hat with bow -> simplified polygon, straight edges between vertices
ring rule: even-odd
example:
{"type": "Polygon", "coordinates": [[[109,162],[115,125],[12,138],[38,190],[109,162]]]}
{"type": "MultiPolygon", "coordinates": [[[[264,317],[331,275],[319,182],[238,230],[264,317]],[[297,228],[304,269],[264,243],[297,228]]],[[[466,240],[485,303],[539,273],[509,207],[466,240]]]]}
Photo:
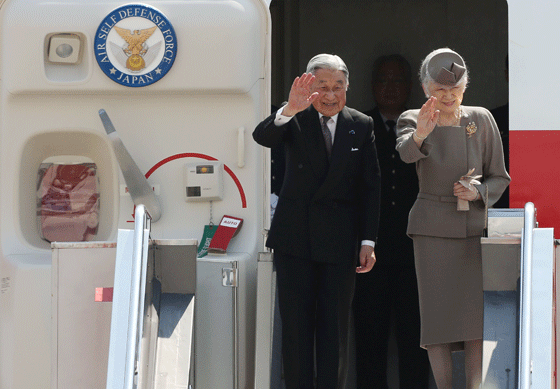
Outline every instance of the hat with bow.
{"type": "Polygon", "coordinates": [[[446,86],[455,86],[461,81],[466,70],[466,67],[463,58],[455,52],[449,49],[446,49],[434,55],[429,61],[427,67],[427,71],[433,81],[446,86]]]}

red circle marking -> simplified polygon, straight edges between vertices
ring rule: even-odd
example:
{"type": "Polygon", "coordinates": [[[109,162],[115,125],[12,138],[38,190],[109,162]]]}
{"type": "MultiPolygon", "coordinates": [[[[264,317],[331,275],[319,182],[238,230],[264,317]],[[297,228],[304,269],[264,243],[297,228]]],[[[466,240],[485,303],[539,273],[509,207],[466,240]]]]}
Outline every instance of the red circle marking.
{"type": "MultiPolygon", "coordinates": [[[[145,175],[146,179],[147,179],[160,167],[169,162],[177,159],[193,157],[213,161],[217,161],[217,159],[213,157],[204,154],[196,153],[181,153],[166,158],[154,165],[145,175]]],[[[242,208],[247,208],[246,197],[242,185],[237,177],[229,167],[224,164],[224,169],[231,177],[235,183],[239,191],[242,203],[242,208]]]]}

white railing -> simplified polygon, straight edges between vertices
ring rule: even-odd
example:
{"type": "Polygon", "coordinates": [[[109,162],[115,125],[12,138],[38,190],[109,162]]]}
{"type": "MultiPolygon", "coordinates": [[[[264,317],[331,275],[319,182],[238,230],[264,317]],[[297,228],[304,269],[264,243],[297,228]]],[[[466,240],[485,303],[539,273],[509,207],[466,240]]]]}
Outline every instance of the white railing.
{"type": "Polygon", "coordinates": [[[115,274],[114,293],[111,324],[111,331],[107,380],[107,389],[135,389],[139,387],[139,380],[141,376],[140,356],[142,339],[148,265],[148,249],[151,218],[143,204],[136,206],[135,215],[135,231],[119,230],[117,245],[117,255],[115,267],[115,274]]]}
{"type": "Polygon", "coordinates": [[[520,307],[520,335],[519,358],[519,388],[530,388],[531,382],[531,367],[532,362],[531,353],[531,316],[532,309],[531,305],[532,289],[532,260],[533,238],[533,230],[535,226],[535,209],[534,204],[529,202],[525,205],[524,220],[524,228],[522,233],[521,246],[521,281],[520,294],[521,298],[520,307]]]}
{"type": "Polygon", "coordinates": [[[535,206],[531,203],[527,203],[525,207],[525,218],[522,239],[521,287],[519,357],[519,372],[518,389],[550,389],[554,388],[555,376],[556,345],[555,338],[555,314],[554,275],[556,271],[555,265],[554,228],[537,228],[535,206]]]}
{"type": "Polygon", "coordinates": [[[143,204],[136,206],[135,215],[135,222],[134,237],[132,259],[132,282],[130,300],[129,321],[129,336],[127,340],[127,356],[125,376],[125,389],[137,387],[135,380],[138,368],[139,354],[142,339],[147,271],[148,243],[150,224],[150,217],[143,204]]]}

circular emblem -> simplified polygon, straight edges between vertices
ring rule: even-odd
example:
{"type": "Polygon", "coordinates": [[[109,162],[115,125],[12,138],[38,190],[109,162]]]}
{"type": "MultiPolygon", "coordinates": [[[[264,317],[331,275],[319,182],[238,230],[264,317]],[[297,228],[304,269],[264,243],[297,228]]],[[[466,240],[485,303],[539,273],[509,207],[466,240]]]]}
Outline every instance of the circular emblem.
{"type": "Polygon", "coordinates": [[[102,71],[112,80],[122,85],[130,87],[143,87],[159,81],[171,68],[176,56],[177,46],[175,32],[168,19],[160,12],[154,8],[144,5],[139,5],[130,4],[113,10],[101,23],[97,30],[94,43],[95,56],[102,71]]]}

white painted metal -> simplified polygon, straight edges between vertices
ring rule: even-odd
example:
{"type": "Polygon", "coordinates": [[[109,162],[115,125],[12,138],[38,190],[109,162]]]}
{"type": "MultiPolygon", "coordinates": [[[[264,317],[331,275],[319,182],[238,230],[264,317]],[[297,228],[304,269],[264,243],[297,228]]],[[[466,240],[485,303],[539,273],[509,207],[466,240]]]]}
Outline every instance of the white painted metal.
{"type": "Polygon", "coordinates": [[[532,371],[531,378],[531,388],[537,389],[554,389],[555,363],[556,358],[555,353],[555,333],[554,310],[555,305],[554,292],[554,274],[555,270],[554,249],[554,228],[537,228],[533,230],[532,264],[533,280],[531,302],[531,334],[532,338],[531,367],[532,371]]]}
{"type": "Polygon", "coordinates": [[[484,291],[484,323],[482,369],[482,389],[513,389],[517,384],[518,355],[517,351],[518,339],[517,335],[518,319],[518,291],[484,291]]]}
{"type": "MultiPolygon", "coordinates": [[[[273,369],[273,357],[274,341],[275,321],[274,319],[277,296],[276,291],[276,275],[273,270],[272,253],[260,253],[257,274],[257,314],[255,352],[255,389],[265,389],[270,388],[273,381],[281,377],[272,377],[273,369]]],[[[280,330],[276,327],[276,331],[280,330]]]]}
{"type": "Polygon", "coordinates": [[[107,379],[107,389],[129,389],[136,388],[143,369],[140,365],[144,324],[144,310],[146,294],[146,282],[148,267],[149,218],[143,205],[137,205],[136,210],[135,227],[132,242],[129,241],[130,232],[122,231],[123,237],[119,237],[117,241],[118,254],[116,260],[114,306],[111,329],[111,341],[109,351],[109,363],[107,379]],[[125,341],[125,352],[124,357],[115,351],[122,346],[122,341],[125,341]],[[121,316],[122,312],[127,312],[127,316],[121,316]]]}
{"type": "Polygon", "coordinates": [[[519,389],[530,389],[531,385],[532,359],[532,333],[531,324],[532,300],[531,300],[533,281],[532,274],[533,246],[533,230],[535,227],[536,220],[534,204],[528,202],[525,206],[524,223],[524,227],[522,232],[521,251],[522,255],[521,260],[521,282],[520,293],[521,297],[520,308],[520,335],[518,385],[519,389]]]}
{"type": "Polygon", "coordinates": [[[555,309],[554,283],[555,265],[553,228],[535,228],[535,206],[531,203],[527,203],[525,207],[525,221],[522,239],[522,266],[520,322],[519,377],[518,387],[522,389],[539,388],[554,388],[555,382],[555,351],[556,333],[554,313],[555,309]]]}
{"type": "MultiPolygon", "coordinates": [[[[239,262],[230,256],[209,255],[197,261],[197,288],[195,314],[195,325],[196,329],[195,348],[197,369],[196,382],[196,388],[229,388],[234,389],[240,387],[237,369],[239,365],[239,347],[240,341],[238,334],[239,301],[238,296],[239,286],[223,286],[224,269],[236,269],[239,262]],[[213,366],[219,366],[220,374],[213,374],[213,366]]],[[[245,262],[245,258],[239,259],[245,262]]]]}
{"type": "Polygon", "coordinates": [[[107,297],[104,301],[95,301],[95,288],[112,288],[114,279],[116,248],[116,242],[76,242],[72,243],[52,243],[52,282],[51,286],[52,300],[52,336],[51,365],[52,379],[50,388],[55,389],[87,387],[88,388],[104,388],[106,384],[112,301],[107,297]]]}
{"type": "MultiPolygon", "coordinates": [[[[132,275],[130,287],[117,290],[119,296],[123,293],[128,297],[129,301],[127,327],[127,354],[125,362],[125,372],[123,389],[130,389],[138,387],[138,381],[141,376],[138,372],[143,370],[140,365],[141,345],[144,327],[144,311],[146,295],[146,287],[148,267],[148,252],[150,229],[150,220],[144,206],[141,204],[136,207],[134,237],[132,249],[132,260],[131,267],[132,275]]],[[[108,385],[112,385],[110,382],[112,377],[108,377],[108,385]]],[[[115,323],[118,327],[122,323],[115,323]]]]}
{"type": "Polygon", "coordinates": [[[242,169],[245,165],[245,130],[243,127],[239,127],[241,128],[238,128],[238,159],[237,166],[242,169]]]}
{"type": "Polygon", "coordinates": [[[114,289],[113,304],[110,335],[111,339],[109,347],[108,360],[107,379],[106,386],[108,389],[125,388],[126,364],[128,349],[128,323],[130,319],[130,294],[132,279],[132,253],[134,242],[134,230],[120,230],[118,235],[117,246],[117,253],[115,267],[115,274],[120,276],[115,278],[114,289]]]}
{"type": "Polygon", "coordinates": [[[161,216],[161,208],[154,192],[151,186],[147,181],[144,174],[140,170],[126,148],[104,109],[99,110],[100,118],[109,138],[115,155],[122,171],[128,173],[125,175],[123,174],[128,190],[135,205],[143,204],[147,210],[151,218],[152,222],[157,222],[161,216]]]}
{"type": "Polygon", "coordinates": [[[504,209],[488,209],[488,237],[481,238],[484,300],[484,320],[482,370],[482,389],[511,389],[517,384],[518,356],[518,338],[517,331],[519,319],[518,312],[519,281],[521,256],[521,232],[523,228],[524,216],[524,210],[504,209]]]}
{"type": "Polygon", "coordinates": [[[560,85],[560,74],[550,74],[550,77],[534,77],[542,66],[543,53],[546,53],[546,58],[560,58],[560,47],[550,44],[548,37],[560,36],[560,25],[557,21],[557,17],[560,13],[560,2],[550,1],[529,2],[525,0],[508,0],[509,80],[509,105],[510,119],[509,130],[558,130],[558,124],[555,115],[557,108],[560,104],[560,95],[548,92],[553,85],[560,85]],[[526,98],[530,96],[535,98],[526,98]]]}

